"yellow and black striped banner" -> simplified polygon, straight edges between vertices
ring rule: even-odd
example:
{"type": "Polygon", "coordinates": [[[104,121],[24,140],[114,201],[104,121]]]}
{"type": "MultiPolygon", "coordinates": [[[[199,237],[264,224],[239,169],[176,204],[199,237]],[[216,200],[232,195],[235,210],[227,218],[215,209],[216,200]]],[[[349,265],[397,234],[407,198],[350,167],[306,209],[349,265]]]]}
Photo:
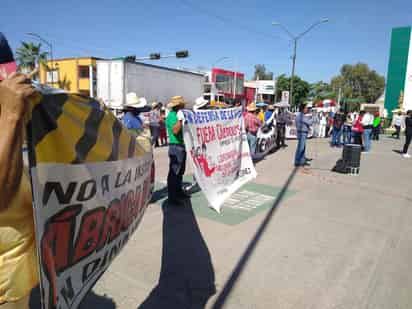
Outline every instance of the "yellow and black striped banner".
{"type": "Polygon", "coordinates": [[[28,126],[29,131],[30,145],[34,147],[30,153],[30,162],[32,166],[40,162],[45,163],[65,163],[75,164],[89,162],[115,161],[140,156],[151,149],[143,149],[144,146],[136,143],[136,136],[125,128],[115,116],[108,110],[102,110],[97,101],[77,95],[60,93],[44,95],[40,102],[33,104],[30,122],[28,126]]]}
{"type": "Polygon", "coordinates": [[[77,95],[62,93],[45,94],[30,106],[31,113],[27,126],[27,141],[32,188],[36,238],[40,272],[43,309],[75,309],[121,250],[137,227],[150,201],[154,184],[154,165],[150,141],[127,130],[117,118],[108,110],[101,107],[97,101],[77,95]]]}

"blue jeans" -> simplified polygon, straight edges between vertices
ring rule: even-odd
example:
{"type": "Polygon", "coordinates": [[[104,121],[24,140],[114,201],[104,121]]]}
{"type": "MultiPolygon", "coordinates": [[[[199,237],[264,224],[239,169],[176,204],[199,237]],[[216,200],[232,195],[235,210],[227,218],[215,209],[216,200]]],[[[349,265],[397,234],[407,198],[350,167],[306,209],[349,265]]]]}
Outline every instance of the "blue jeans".
{"type": "Polygon", "coordinates": [[[255,135],[248,133],[247,134],[247,138],[250,150],[250,154],[253,156],[256,152],[256,149],[257,139],[256,135],[255,135]]]}
{"type": "Polygon", "coordinates": [[[340,146],[341,144],[341,142],[342,128],[339,128],[333,127],[332,134],[332,146],[340,146]]]}
{"type": "Polygon", "coordinates": [[[343,144],[351,144],[352,142],[352,130],[351,126],[349,126],[345,125],[343,129],[343,144]]]}
{"type": "Polygon", "coordinates": [[[372,129],[364,129],[363,136],[363,142],[364,150],[365,152],[369,152],[371,149],[371,137],[372,129]]]}
{"type": "Polygon", "coordinates": [[[303,166],[306,162],[306,158],[305,154],[306,146],[307,133],[297,133],[297,136],[298,142],[295,157],[295,166],[303,166]]]}

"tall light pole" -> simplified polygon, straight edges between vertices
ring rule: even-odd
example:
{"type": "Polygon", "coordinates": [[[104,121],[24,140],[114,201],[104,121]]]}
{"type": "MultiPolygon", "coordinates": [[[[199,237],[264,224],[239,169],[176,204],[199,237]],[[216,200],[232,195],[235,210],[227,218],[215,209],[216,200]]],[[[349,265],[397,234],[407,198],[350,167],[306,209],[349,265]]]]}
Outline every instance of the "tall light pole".
{"type": "Polygon", "coordinates": [[[272,25],[281,27],[282,30],[286,32],[293,42],[292,68],[291,77],[290,88],[289,103],[292,107],[293,103],[293,91],[294,81],[293,81],[295,73],[296,56],[297,48],[297,43],[299,39],[300,39],[314,28],[320,24],[328,22],[330,20],[327,18],[322,18],[322,19],[314,23],[303,32],[300,34],[296,36],[289,31],[285,26],[278,22],[272,22],[272,25]]]}
{"type": "Polygon", "coordinates": [[[53,49],[52,44],[39,35],[40,34],[30,32],[26,34],[28,35],[36,38],[40,41],[44,43],[49,47],[50,51],[50,56],[52,68],[51,77],[51,81],[52,85],[54,84],[53,69],[54,69],[53,56],[53,49]]]}

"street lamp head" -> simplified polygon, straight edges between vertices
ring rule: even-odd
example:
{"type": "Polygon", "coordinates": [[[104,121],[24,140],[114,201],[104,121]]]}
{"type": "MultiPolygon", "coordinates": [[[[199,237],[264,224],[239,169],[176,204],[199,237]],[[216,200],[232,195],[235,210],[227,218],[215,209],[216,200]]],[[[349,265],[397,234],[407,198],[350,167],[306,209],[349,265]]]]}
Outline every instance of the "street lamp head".
{"type": "Polygon", "coordinates": [[[323,18],[319,21],[322,23],[327,23],[329,20],[329,18],[323,18]]]}
{"type": "Polygon", "coordinates": [[[279,26],[280,24],[280,22],[272,22],[272,25],[275,26],[279,26]]]}

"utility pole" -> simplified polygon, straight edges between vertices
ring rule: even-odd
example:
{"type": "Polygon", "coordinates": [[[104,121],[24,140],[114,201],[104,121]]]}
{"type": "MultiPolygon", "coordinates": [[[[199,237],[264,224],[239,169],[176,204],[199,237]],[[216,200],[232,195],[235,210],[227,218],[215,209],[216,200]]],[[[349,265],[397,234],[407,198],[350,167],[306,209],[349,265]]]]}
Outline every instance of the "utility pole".
{"type": "Polygon", "coordinates": [[[296,38],[293,40],[294,44],[294,51],[292,57],[292,68],[290,85],[289,102],[290,106],[293,106],[293,97],[294,81],[295,69],[296,61],[297,43],[297,38],[296,38]]]}
{"type": "Polygon", "coordinates": [[[295,73],[296,56],[297,48],[297,43],[300,38],[301,38],[317,26],[323,23],[325,23],[329,21],[327,18],[323,18],[318,21],[314,23],[303,32],[297,36],[293,34],[284,26],[281,23],[277,22],[272,22],[273,27],[274,26],[280,26],[284,32],[286,32],[293,42],[294,47],[293,45],[292,65],[292,69],[290,85],[289,105],[293,106],[293,93],[294,85],[293,81],[295,73]]]}
{"type": "Polygon", "coordinates": [[[338,98],[338,105],[340,109],[341,95],[341,87],[339,87],[338,98]]]}

